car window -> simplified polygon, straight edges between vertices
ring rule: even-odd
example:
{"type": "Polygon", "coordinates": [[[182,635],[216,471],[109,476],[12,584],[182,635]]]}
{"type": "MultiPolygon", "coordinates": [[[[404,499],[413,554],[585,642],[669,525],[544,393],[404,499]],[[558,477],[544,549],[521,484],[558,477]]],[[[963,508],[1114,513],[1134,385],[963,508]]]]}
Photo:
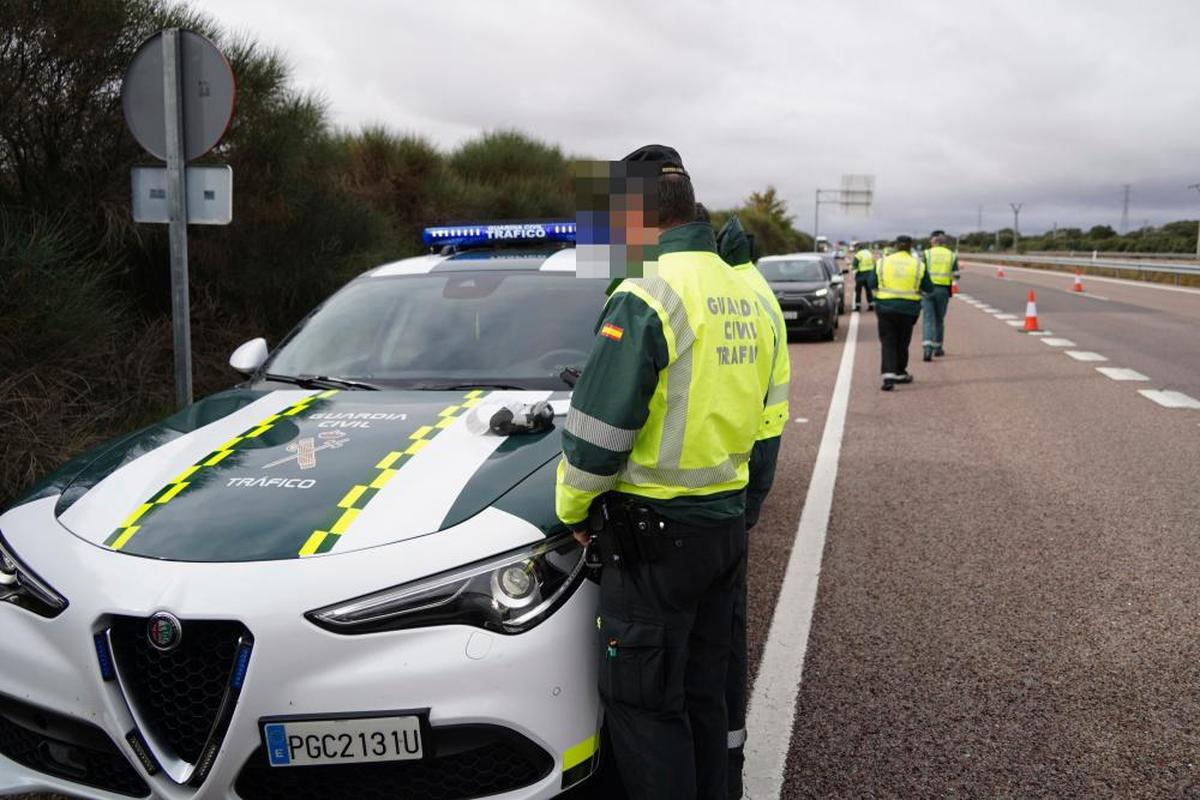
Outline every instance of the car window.
{"type": "Polygon", "coordinates": [[[829,279],[821,260],[780,259],[771,261],[763,260],[758,263],[759,270],[768,281],[823,281],[829,279]]]}
{"type": "Polygon", "coordinates": [[[501,383],[531,388],[564,388],[558,374],[567,366],[582,366],[594,341],[594,325],[603,306],[608,281],[579,279],[570,274],[525,273],[489,271],[476,273],[460,272],[364,279],[351,283],[310,316],[277,351],[265,370],[270,373],[292,375],[326,375],[396,386],[442,382],[461,383],[478,382],[501,383]]]}

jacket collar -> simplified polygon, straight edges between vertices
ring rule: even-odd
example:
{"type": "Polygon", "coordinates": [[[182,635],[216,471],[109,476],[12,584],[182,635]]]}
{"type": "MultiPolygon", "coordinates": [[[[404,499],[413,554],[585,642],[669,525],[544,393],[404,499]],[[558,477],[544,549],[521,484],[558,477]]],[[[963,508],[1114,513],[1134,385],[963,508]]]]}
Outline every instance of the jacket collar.
{"type": "Polygon", "coordinates": [[[714,229],[708,223],[694,222],[677,226],[663,231],[659,237],[659,256],[671,253],[699,251],[717,253],[714,229]]]}

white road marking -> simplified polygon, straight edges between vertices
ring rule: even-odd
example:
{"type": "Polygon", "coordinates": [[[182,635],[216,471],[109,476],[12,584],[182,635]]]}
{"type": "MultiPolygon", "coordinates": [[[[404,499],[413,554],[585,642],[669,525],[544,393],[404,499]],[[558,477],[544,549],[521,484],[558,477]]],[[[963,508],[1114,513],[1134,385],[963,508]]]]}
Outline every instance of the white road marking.
{"type": "Polygon", "coordinates": [[[985,311],[987,313],[991,314],[998,313],[1000,310],[993,307],[987,306],[980,306],[981,310],[985,311]]]}
{"type": "Polygon", "coordinates": [[[1042,343],[1052,347],[1072,347],[1076,346],[1074,342],[1068,339],[1053,337],[1041,338],[1042,343]]]}
{"type": "Polygon", "coordinates": [[[798,417],[799,418],[795,418],[794,422],[799,423],[806,423],[809,421],[808,418],[798,417]]]}
{"type": "Polygon", "coordinates": [[[781,587],[748,710],[745,774],[746,797],[756,800],[773,800],[780,797],[786,758],[790,747],[796,703],[813,614],[823,552],[831,510],[853,373],[859,318],[852,316],[827,418],[783,583],[781,587]]]}
{"type": "Polygon", "coordinates": [[[1013,327],[1019,328],[1024,326],[1024,321],[1017,319],[1006,320],[1006,324],[1007,324],[1013,327]]]}
{"type": "Polygon", "coordinates": [[[1104,301],[1110,301],[1109,297],[1097,295],[1089,292],[1085,292],[1079,293],[1072,292],[1073,295],[1086,298],[1104,301]]]}
{"type": "Polygon", "coordinates": [[[1149,377],[1135,370],[1126,368],[1104,367],[1097,367],[1096,370],[1107,377],[1114,380],[1121,381],[1148,381],[1149,377]]]}
{"type": "Polygon", "coordinates": [[[997,319],[1004,320],[1013,320],[1018,319],[1017,315],[1009,313],[1000,313],[994,315],[997,319]]]}
{"type": "Polygon", "coordinates": [[[1048,337],[1053,335],[1051,331],[1045,330],[1038,331],[1031,331],[1027,334],[1031,336],[1042,337],[1048,337]]]}
{"type": "MultiPolygon", "coordinates": [[[[1135,287],[1191,294],[1200,294],[1200,289],[1167,285],[1145,281],[1137,281],[1085,275],[1086,280],[1130,286],[1135,287]]],[[[1061,276],[1069,280],[1073,278],[1073,273],[1057,270],[1036,269],[1012,266],[1006,266],[1005,269],[1044,275],[1061,276]]],[[[991,269],[995,266],[978,262],[962,262],[964,266],[976,266],[986,269],[991,269]]],[[[987,277],[993,277],[987,273],[979,273],[987,277]]]]}
{"type": "Polygon", "coordinates": [[[1200,409],[1200,401],[1188,395],[1178,391],[1162,390],[1138,390],[1140,394],[1166,408],[1177,408],[1200,409]]]}
{"type": "Polygon", "coordinates": [[[1066,351],[1066,355],[1078,361],[1093,362],[1100,362],[1108,360],[1104,355],[1089,351],[1071,351],[1066,351]]]}

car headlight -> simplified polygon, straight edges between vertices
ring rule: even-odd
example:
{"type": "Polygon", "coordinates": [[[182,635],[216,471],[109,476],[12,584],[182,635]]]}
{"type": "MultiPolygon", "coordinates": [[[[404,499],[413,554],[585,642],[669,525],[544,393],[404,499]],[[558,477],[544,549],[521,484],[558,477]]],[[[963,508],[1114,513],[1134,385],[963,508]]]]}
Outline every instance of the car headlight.
{"type": "Polygon", "coordinates": [[[340,634],[355,634],[457,624],[470,625],[503,634],[521,633],[537,625],[561,605],[581,583],[585,563],[583,550],[569,533],[468,566],[309,612],[306,617],[316,625],[340,634]]]}
{"type": "Polygon", "coordinates": [[[12,549],[0,533],[0,602],[8,603],[47,618],[53,618],[60,614],[68,605],[67,600],[52,589],[21,562],[15,555],[12,549]]]}
{"type": "Polygon", "coordinates": [[[825,297],[829,292],[828,288],[822,288],[814,291],[814,297],[819,298],[825,297]]]}

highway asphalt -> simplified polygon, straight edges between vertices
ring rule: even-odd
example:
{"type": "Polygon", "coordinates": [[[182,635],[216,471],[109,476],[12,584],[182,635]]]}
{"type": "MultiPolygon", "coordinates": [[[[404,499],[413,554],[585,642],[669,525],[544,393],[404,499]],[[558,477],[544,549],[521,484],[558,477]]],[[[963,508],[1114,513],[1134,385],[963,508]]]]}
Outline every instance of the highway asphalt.
{"type": "MultiPolygon", "coordinates": [[[[1195,385],[1200,296],[1113,285],[1093,288],[1110,300],[1076,297],[1023,275],[1000,281],[972,266],[962,282],[967,294],[997,310],[993,314],[957,298],[948,314],[947,357],[925,365],[913,344],[915,384],[881,393],[874,315],[863,314],[839,468],[783,786],[783,797],[1200,797],[1200,638],[1200,548],[1196,548],[1200,502],[1200,410],[1164,407],[1137,393],[1147,386],[1200,394],[1195,385]],[[1051,346],[995,316],[1024,313],[1025,292],[1035,286],[1042,325],[1075,345],[1051,346]],[[1141,371],[1151,382],[1114,381],[1095,369],[1108,365],[1141,371]],[[1102,353],[1108,362],[1078,361],[1066,351],[1102,353]]],[[[771,579],[814,459],[813,431],[792,427],[784,442],[780,476],[763,525],[754,534],[752,557],[768,562],[752,566],[751,638],[761,642],[778,586],[771,579]]],[[[793,417],[816,416],[831,389],[826,362],[836,352],[793,344],[793,417]]]]}

